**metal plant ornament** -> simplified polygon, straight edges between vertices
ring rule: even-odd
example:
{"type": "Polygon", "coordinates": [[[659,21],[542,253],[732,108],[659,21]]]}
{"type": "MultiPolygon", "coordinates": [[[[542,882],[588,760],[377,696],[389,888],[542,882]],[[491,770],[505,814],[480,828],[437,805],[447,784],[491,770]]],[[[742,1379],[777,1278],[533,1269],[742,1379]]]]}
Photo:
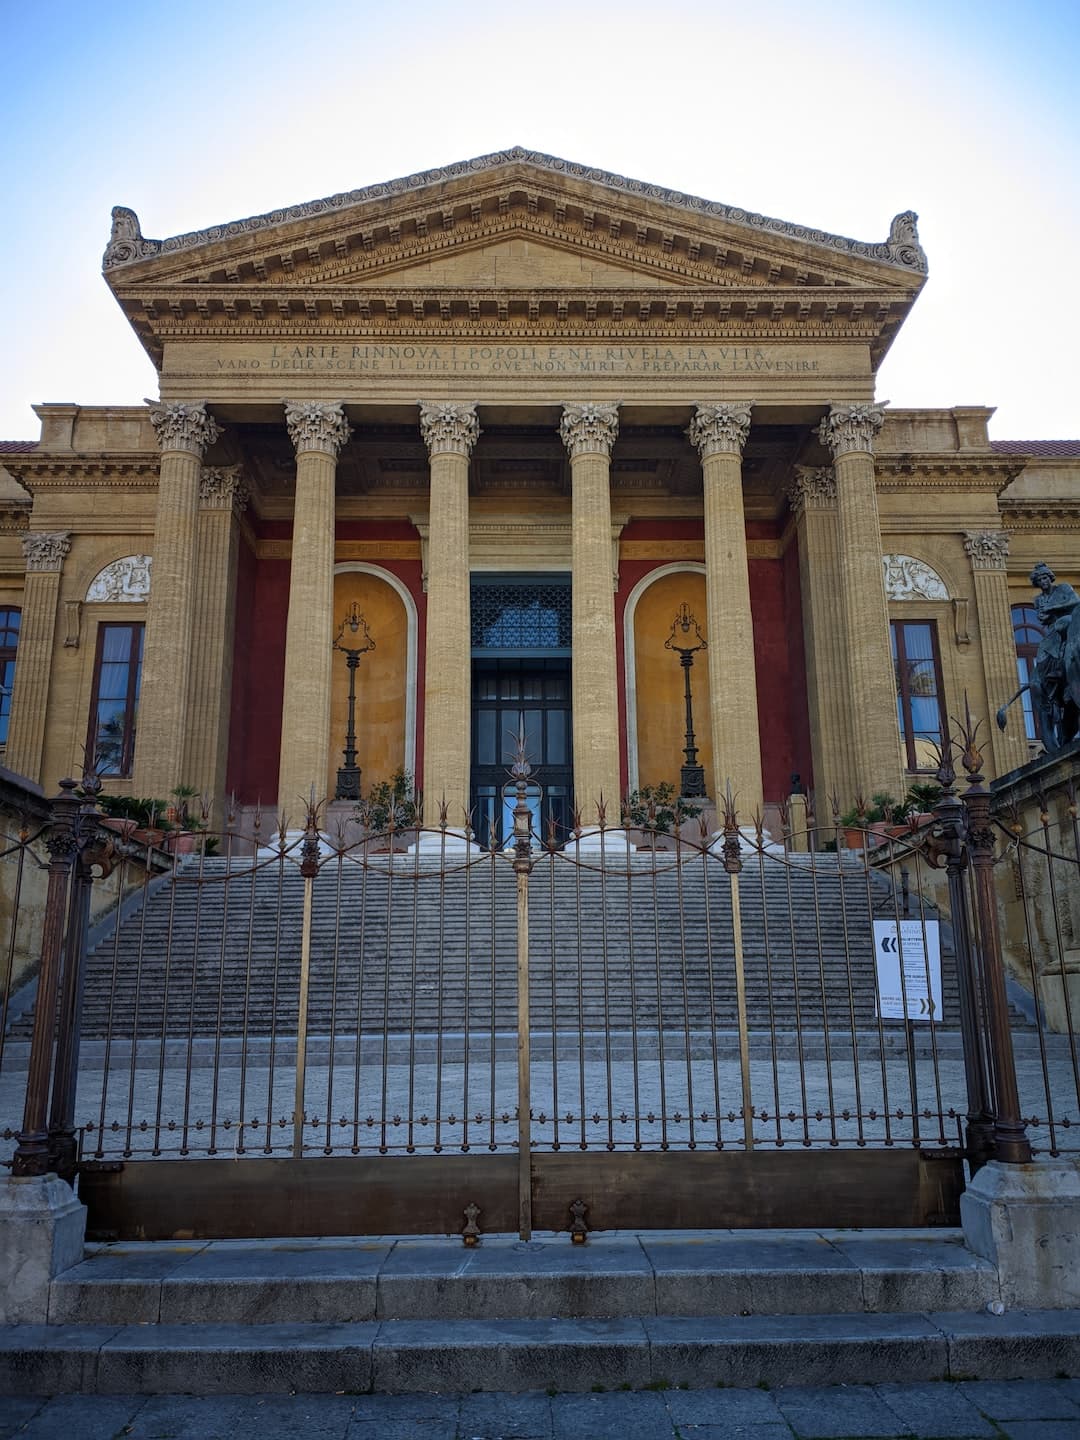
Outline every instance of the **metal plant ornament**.
{"type": "Polygon", "coordinates": [[[681,795],[686,798],[704,798],[706,794],[703,766],[699,763],[693,720],[691,675],[695,654],[708,648],[704,635],[688,604],[684,600],[675,616],[665,647],[679,655],[684,678],[685,727],[684,761],[680,773],[681,795]]]}
{"type": "Polygon", "coordinates": [[[360,656],[377,648],[357,601],[350,604],[333,642],[333,648],[345,654],[349,678],[347,723],[343,766],[338,768],[335,799],[360,801],[361,770],[357,763],[355,719],[356,689],[356,674],[360,656]]]}

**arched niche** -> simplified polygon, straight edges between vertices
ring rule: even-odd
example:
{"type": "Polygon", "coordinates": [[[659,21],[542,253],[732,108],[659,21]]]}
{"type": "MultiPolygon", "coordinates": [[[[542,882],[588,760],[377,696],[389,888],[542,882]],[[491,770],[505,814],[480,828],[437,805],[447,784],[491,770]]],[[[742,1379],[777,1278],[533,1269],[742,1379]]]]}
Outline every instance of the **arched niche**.
{"type": "MultiPolygon", "coordinates": [[[[400,767],[415,775],[417,615],[413,597],[401,580],[390,571],[365,562],[347,562],[335,566],[333,614],[335,633],[351,603],[356,601],[368,624],[376,648],[360,658],[356,684],[357,762],[361,769],[364,795],[372,784],[390,778],[400,767]]],[[[335,794],[338,767],[342,764],[347,720],[348,675],[345,655],[335,650],[333,668],[328,794],[335,794]]]]}
{"type": "MultiPolygon", "coordinates": [[[[705,565],[695,562],[676,562],[653,569],[638,582],[628,596],[624,614],[628,772],[629,789],[671,781],[678,789],[685,733],[683,674],[678,655],[665,647],[675,615],[685,600],[708,638],[705,622],[705,565]]],[[[699,761],[704,767],[707,794],[713,793],[708,674],[709,651],[700,651],[695,657],[692,675],[695,729],[699,761]]]]}

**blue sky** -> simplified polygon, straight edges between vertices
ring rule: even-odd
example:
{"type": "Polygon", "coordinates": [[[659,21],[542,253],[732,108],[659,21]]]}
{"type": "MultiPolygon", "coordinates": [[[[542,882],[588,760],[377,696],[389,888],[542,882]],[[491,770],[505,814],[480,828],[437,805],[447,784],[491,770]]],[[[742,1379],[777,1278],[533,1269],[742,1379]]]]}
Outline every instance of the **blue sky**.
{"type": "Polygon", "coordinates": [[[0,161],[6,342],[0,349],[0,438],[35,437],[32,402],[135,403],[156,392],[154,372],[99,276],[112,204],[134,207],[148,235],[163,236],[519,144],[865,240],[884,239],[892,214],[914,207],[930,262],[930,281],[880,373],[878,395],[898,405],[996,404],[995,437],[1080,437],[1078,233],[1080,229],[1080,3],[821,3],[673,0],[537,0],[537,4],[264,0],[148,0],[140,7],[0,0],[0,33],[7,56],[0,161]]]}

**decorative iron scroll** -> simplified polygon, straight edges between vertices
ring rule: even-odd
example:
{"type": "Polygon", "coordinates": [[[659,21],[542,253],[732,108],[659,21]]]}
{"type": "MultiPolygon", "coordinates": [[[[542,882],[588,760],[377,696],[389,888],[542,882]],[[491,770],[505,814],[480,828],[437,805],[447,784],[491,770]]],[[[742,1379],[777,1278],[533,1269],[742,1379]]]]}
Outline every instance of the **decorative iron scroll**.
{"type": "Polygon", "coordinates": [[[569,585],[547,584],[482,584],[471,587],[471,642],[474,649],[509,650],[548,650],[568,649],[571,644],[571,590],[569,585]]]}

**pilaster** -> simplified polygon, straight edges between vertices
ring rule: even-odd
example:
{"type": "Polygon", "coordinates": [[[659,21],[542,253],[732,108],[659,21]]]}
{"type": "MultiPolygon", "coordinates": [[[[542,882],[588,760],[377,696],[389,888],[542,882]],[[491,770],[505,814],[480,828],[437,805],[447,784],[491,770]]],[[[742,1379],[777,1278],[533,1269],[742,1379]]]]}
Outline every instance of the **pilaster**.
{"type": "Polygon", "coordinates": [[[882,551],[873,459],[873,442],[884,421],[884,405],[868,403],[834,405],[819,427],[820,440],[833,454],[837,501],[839,586],[851,697],[847,719],[853,746],[853,773],[849,789],[867,798],[880,790],[902,795],[907,786],[901,754],[889,625],[881,559],[882,551]]]}
{"type": "Polygon", "coordinates": [[[27,566],[7,743],[3,762],[7,768],[35,782],[42,783],[41,771],[60,584],[64,561],[70,549],[69,532],[35,532],[21,540],[27,566]]]}
{"type": "Polygon", "coordinates": [[[713,748],[713,771],[718,800],[730,779],[738,812],[746,824],[763,812],[764,802],[758,719],[756,669],[742,487],[742,453],[751,425],[751,406],[745,403],[725,404],[698,405],[687,433],[701,457],[703,473],[707,636],[714,659],[709,668],[709,709],[713,748]]]}
{"type": "Polygon", "coordinates": [[[586,828],[596,824],[600,801],[606,806],[606,824],[618,828],[621,816],[618,698],[613,587],[610,488],[610,458],[618,430],[618,404],[566,404],[559,429],[570,459],[572,495],[572,696],[575,805],[586,828]]]}
{"type": "MultiPolygon", "coordinates": [[[[977,621],[986,691],[987,713],[993,715],[1017,689],[1018,677],[1006,567],[1009,548],[1008,536],[1004,531],[985,530],[965,532],[964,547],[972,568],[977,621]]],[[[1021,720],[1018,716],[1004,732],[995,725],[989,727],[995,773],[1001,775],[1026,763],[1029,757],[1021,720]]]]}
{"type": "Polygon", "coordinates": [[[849,675],[843,633],[837,622],[837,594],[840,587],[835,475],[831,467],[796,467],[788,497],[796,521],[810,726],[816,798],[815,811],[819,823],[827,820],[834,795],[845,807],[853,798],[854,761],[848,717],[849,675]]]}
{"type": "Polygon", "coordinates": [[[182,402],[160,405],[150,403],[150,417],[162,452],[153,551],[153,584],[148,604],[134,770],[135,793],[165,799],[176,785],[188,782],[182,770],[186,743],[197,578],[199,481],[202,455],[221,433],[203,404],[182,402]]]}
{"type": "Polygon", "coordinates": [[[285,657],[284,692],[278,794],[278,810],[290,817],[294,826],[300,825],[313,785],[317,800],[324,796],[329,763],[333,622],[333,585],[337,456],[352,432],[339,403],[285,402],[286,425],[296,453],[296,480],[285,657]]]}
{"type": "Polygon", "coordinates": [[[470,459],[480,432],[474,402],[420,402],[420,427],[429,454],[430,478],[427,560],[427,601],[423,791],[426,798],[425,818],[429,824],[437,822],[439,805],[445,800],[450,826],[460,827],[468,816],[471,730],[471,660],[468,478],[470,459]]]}
{"type": "Polygon", "coordinates": [[[248,504],[248,491],[240,467],[204,467],[200,475],[198,526],[199,581],[195,601],[191,696],[184,769],[188,782],[210,797],[214,805],[214,824],[220,827],[225,790],[231,696],[239,530],[238,519],[248,504]]]}

